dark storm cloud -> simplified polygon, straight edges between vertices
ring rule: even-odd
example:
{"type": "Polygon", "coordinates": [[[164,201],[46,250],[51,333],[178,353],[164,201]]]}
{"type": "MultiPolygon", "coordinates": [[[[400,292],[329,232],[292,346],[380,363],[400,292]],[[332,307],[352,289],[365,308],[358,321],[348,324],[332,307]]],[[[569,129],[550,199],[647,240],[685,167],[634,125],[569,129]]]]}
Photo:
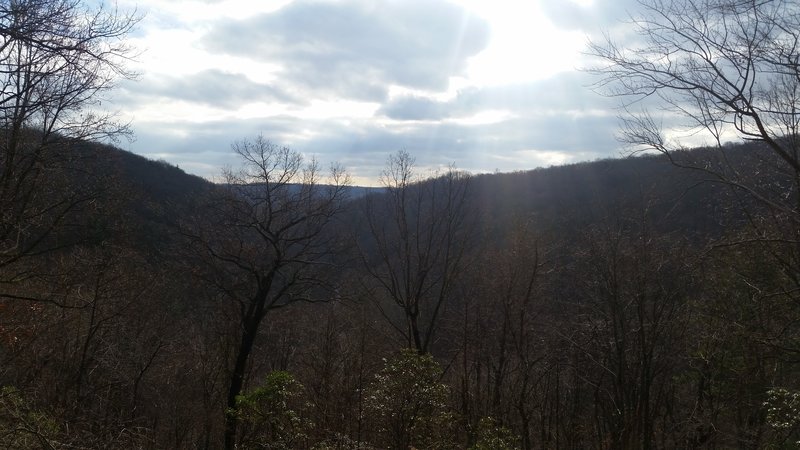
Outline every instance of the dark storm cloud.
{"type": "Polygon", "coordinates": [[[489,40],[489,25],[481,19],[471,16],[461,7],[439,0],[411,0],[380,2],[352,0],[337,2],[321,2],[309,0],[298,0],[275,12],[237,21],[230,20],[214,27],[202,40],[208,50],[246,57],[282,65],[282,79],[318,93],[363,100],[381,101],[385,98],[388,86],[392,84],[424,90],[444,90],[450,76],[462,73],[467,59],[484,49],[489,40]]]}
{"type": "Polygon", "coordinates": [[[275,87],[254,82],[242,74],[229,73],[218,70],[206,70],[195,74],[178,77],[161,75],[150,75],[137,82],[128,82],[122,85],[120,93],[115,94],[115,100],[127,104],[132,104],[143,101],[142,96],[162,97],[207,105],[222,108],[234,109],[251,102],[270,101],[285,103],[300,103],[298,99],[275,87]]]}
{"type": "Polygon", "coordinates": [[[548,79],[534,82],[478,88],[474,87],[465,89],[459,92],[454,99],[447,101],[437,101],[418,96],[403,96],[395,98],[388,102],[380,109],[379,113],[396,120],[437,120],[452,118],[468,117],[486,110],[501,110],[516,114],[539,114],[556,110],[565,111],[583,111],[597,109],[612,109],[615,102],[606,97],[594,94],[591,90],[592,83],[597,80],[587,73],[569,72],[559,74],[548,79]]]}

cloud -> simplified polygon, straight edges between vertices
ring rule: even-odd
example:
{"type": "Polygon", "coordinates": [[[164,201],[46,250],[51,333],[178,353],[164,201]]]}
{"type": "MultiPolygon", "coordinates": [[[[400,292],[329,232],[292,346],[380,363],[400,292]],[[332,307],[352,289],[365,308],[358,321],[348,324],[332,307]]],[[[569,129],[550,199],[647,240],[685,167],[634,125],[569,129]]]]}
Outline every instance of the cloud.
{"type": "Polygon", "coordinates": [[[328,128],[324,133],[301,145],[304,151],[325,151],[337,156],[346,167],[356,170],[359,177],[376,178],[384,166],[386,156],[403,148],[415,156],[420,166],[434,168],[455,164],[459,168],[471,171],[485,171],[489,168],[506,171],[534,168],[545,164],[543,154],[559,153],[564,163],[604,156],[617,156],[618,144],[613,134],[617,119],[612,116],[545,116],[536,118],[514,119],[484,125],[466,125],[454,123],[420,123],[413,126],[384,127],[367,124],[357,130],[350,127],[328,128]]]}
{"type": "Polygon", "coordinates": [[[439,0],[411,0],[376,2],[356,0],[329,2],[298,0],[274,12],[240,20],[228,20],[216,25],[207,33],[202,42],[208,51],[246,57],[282,65],[282,79],[319,94],[371,101],[383,101],[391,84],[417,89],[435,91],[446,89],[451,76],[464,73],[467,59],[484,49],[489,40],[489,26],[484,20],[470,15],[461,7],[439,0]]]}
{"type": "Polygon", "coordinates": [[[453,164],[462,169],[473,171],[486,171],[487,167],[506,171],[534,168],[552,160],[555,153],[563,163],[606,156],[617,156],[618,144],[614,137],[616,117],[597,115],[582,116],[565,113],[523,118],[513,118],[489,124],[469,125],[450,122],[433,122],[380,124],[367,119],[361,121],[307,120],[286,116],[248,120],[219,120],[206,123],[149,123],[137,125],[137,151],[153,158],[162,158],[167,153],[170,160],[184,167],[193,161],[203,161],[207,170],[196,172],[206,176],[214,176],[222,166],[239,164],[229,149],[234,140],[250,138],[260,134],[276,143],[289,146],[307,155],[313,155],[324,165],[339,161],[359,179],[376,179],[384,165],[388,154],[404,149],[415,155],[421,167],[437,168],[453,164]],[[310,134],[297,133],[302,128],[313,130],[310,134]]]}
{"type": "Polygon", "coordinates": [[[383,105],[378,113],[396,120],[441,120],[453,116],[455,112],[453,102],[438,101],[430,98],[414,95],[404,95],[396,98],[383,105]]]}
{"type": "MultiPolygon", "coordinates": [[[[164,158],[206,178],[218,175],[221,167],[239,164],[230,148],[231,142],[259,135],[318,159],[322,165],[341,161],[358,180],[376,180],[389,154],[404,149],[414,154],[421,168],[439,168],[452,164],[475,173],[496,169],[506,171],[618,155],[619,144],[613,137],[618,124],[613,109],[616,101],[592,93],[587,87],[594,81],[586,72],[563,72],[548,78],[473,79],[470,65],[493,52],[485,47],[502,42],[499,61],[535,61],[568,70],[527,46],[504,45],[525,42],[515,33],[502,33],[496,21],[492,44],[488,24],[455,4],[439,0],[346,0],[334,1],[298,0],[267,12],[213,16],[203,13],[201,22],[180,19],[187,29],[151,35],[153,42],[163,42],[162,36],[181,36],[180,47],[159,46],[150,59],[158,61],[162,70],[146,72],[138,83],[125,83],[113,96],[114,107],[124,108],[134,119],[138,141],[128,148],[152,158],[164,158]],[[453,76],[463,75],[463,88],[447,100],[441,98],[453,76]]],[[[546,12],[564,27],[596,29],[592,14],[609,23],[621,13],[612,0],[595,0],[594,6],[581,7],[565,1],[542,0],[546,12]]]]}
{"type": "Polygon", "coordinates": [[[640,0],[595,0],[587,6],[582,6],[574,2],[563,0],[539,0],[543,11],[557,26],[567,29],[579,30],[592,34],[604,29],[618,25],[621,20],[626,20],[631,13],[640,9],[640,0]]]}
{"type": "Polygon", "coordinates": [[[142,96],[154,96],[195,103],[221,108],[235,109],[252,102],[267,101],[285,103],[302,103],[302,101],[279,88],[255,82],[242,74],[236,73],[230,73],[215,69],[210,69],[194,74],[179,77],[153,74],[145,76],[143,80],[125,83],[123,87],[124,93],[115,94],[115,100],[129,105],[143,101],[142,96]]]}
{"type": "Polygon", "coordinates": [[[496,86],[472,87],[459,91],[454,98],[446,101],[438,101],[427,97],[416,95],[399,96],[384,104],[378,112],[389,118],[397,120],[438,120],[469,117],[484,111],[491,110],[506,111],[514,115],[547,114],[560,111],[585,112],[602,109],[613,109],[614,102],[607,98],[593,93],[589,87],[596,79],[589,74],[578,72],[568,72],[540,81],[496,86]]]}

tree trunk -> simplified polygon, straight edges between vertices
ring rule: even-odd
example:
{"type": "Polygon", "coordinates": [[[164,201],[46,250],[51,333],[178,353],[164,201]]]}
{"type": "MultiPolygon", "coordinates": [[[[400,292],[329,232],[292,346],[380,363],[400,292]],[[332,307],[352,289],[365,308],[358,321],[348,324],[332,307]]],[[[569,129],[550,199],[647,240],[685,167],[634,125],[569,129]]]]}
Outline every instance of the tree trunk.
{"type": "Polygon", "coordinates": [[[265,299],[256,300],[256,310],[254,314],[248,315],[245,324],[245,328],[237,353],[236,361],[232,373],[226,407],[225,418],[224,446],[225,450],[234,450],[236,445],[236,437],[238,425],[237,408],[236,400],[242,390],[246,368],[256,337],[263,313],[265,299]]]}

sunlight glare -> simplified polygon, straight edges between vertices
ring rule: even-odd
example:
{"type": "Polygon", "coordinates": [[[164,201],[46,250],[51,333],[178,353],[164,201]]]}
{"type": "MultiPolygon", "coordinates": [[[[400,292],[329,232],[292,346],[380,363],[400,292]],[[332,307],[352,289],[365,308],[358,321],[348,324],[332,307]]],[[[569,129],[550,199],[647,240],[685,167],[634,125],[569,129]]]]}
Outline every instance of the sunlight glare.
{"type": "MultiPolygon", "coordinates": [[[[564,71],[574,70],[579,64],[580,51],[585,47],[586,37],[578,32],[558,29],[545,15],[536,2],[521,2],[514,0],[503,0],[488,2],[481,0],[458,0],[461,4],[490,23],[492,35],[488,47],[469,62],[468,77],[478,85],[494,85],[543,79],[564,71]]],[[[578,0],[580,6],[592,0],[578,0]]]]}

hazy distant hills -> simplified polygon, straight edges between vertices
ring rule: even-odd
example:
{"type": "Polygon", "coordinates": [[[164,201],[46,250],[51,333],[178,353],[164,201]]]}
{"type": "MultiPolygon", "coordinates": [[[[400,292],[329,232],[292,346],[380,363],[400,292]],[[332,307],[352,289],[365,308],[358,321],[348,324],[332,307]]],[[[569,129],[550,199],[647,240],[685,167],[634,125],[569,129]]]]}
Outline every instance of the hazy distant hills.
{"type": "MultiPolygon", "coordinates": [[[[646,207],[656,227],[688,234],[719,235],[732,221],[741,220],[724,207],[730,200],[724,190],[716,189],[705,174],[676,167],[659,154],[619,159],[611,159],[509,173],[481,174],[470,179],[470,212],[491,235],[504,234],[513,220],[535,222],[539,228],[555,230],[559,234],[571,234],[599,221],[610,220],[627,210],[646,207]]],[[[142,236],[157,233],[160,227],[188,214],[196,214],[196,202],[203,194],[215,188],[215,184],[162,161],[154,161],[110,146],[93,144],[81,150],[88,157],[82,159],[83,170],[96,174],[94,182],[103,183],[108,194],[104,210],[112,211],[134,231],[142,236]]],[[[354,186],[349,188],[349,197],[356,202],[368,194],[380,195],[385,188],[354,186]]],[[[730,157],[746,165],[756,149],[744,146],[729,149],[730,157]]],[[[84,183],[87,177],[81,176],[75,183],[84,183]]]]}

